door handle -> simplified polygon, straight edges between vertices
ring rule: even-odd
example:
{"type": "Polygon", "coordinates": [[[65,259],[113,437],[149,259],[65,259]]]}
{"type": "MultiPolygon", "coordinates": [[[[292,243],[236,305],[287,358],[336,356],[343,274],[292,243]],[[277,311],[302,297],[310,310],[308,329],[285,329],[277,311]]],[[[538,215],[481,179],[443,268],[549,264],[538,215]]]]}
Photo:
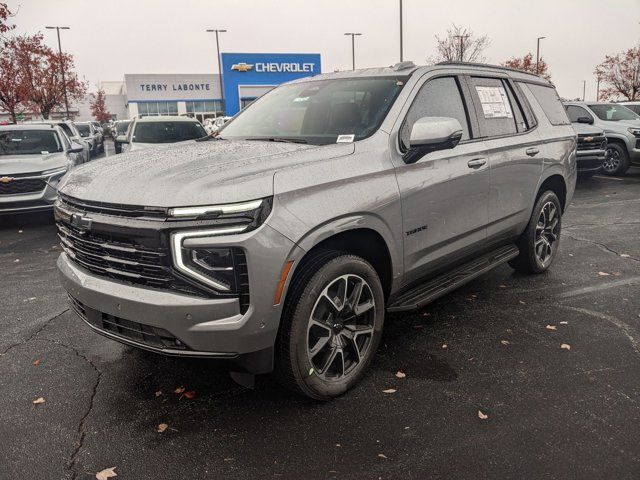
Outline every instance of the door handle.
{"type": "Polygon", "coordinates": [[[471,168],[477,168],[482,166],[486,164],[487,160],[484,158],[479,158],[468,161],[468,167],[471,168]]]}
{"type": "Polygon", "coordinates": [[[525,151],[527,155],[532,157],[538,154],[539,153],[539,149],[537,148],[529,148],[525,151]]]}

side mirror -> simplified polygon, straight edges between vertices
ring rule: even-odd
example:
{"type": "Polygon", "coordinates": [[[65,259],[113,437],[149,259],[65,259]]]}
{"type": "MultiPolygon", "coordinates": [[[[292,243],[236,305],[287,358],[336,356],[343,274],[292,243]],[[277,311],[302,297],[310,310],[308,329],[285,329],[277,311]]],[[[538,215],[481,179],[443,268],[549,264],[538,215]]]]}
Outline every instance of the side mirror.
{"type": "Polygon", "coordinates": [[[435,151],[454,148],[460,141],[463,133],[461,124],[457,119],[446,117],[422,117],[415,122],[410,133],[409,146],[408,151],[404,154],[403,159],[407,164],[414,163],[428,153],[435,151]]]}
{"type": "Polygon", "coordinates": [[[122,144],[126,144],[130,142],[127,139],[126,135],[118,135],[115,141],[122,144]]]}
{"type": "Polygon", "coordinates": [[[594,122],[593,118],[589,117],[580,117],[577,119],[577,123],[588,124],[593,124],[594,122]]]}
{"type": "Polygon", "coordinates": [[[84,149],[83,145],[73,142],[71,143],[71,147],[68,151],[67,149],[67,153],[76,154],[83,153],[84,149]]]}

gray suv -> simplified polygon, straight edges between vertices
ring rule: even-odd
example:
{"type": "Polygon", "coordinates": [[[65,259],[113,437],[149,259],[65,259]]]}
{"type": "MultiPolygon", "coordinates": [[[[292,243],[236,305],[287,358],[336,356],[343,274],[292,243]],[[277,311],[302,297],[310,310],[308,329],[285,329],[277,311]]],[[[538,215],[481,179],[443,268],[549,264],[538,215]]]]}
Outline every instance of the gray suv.
{"type": "Polygon", "coordinates": [[[607,138],[607,152],[602,168],[605,173],[611,175],[620,175],[625,173],[631,165],[640,165],[640,116],[628,108],[620,104],[612,103],[566,102],[565,105],[568,115],[572,122],[585,123],[603,129],[607,138]]]}
{"type": "Polygon", "coordinates": [[[235,380],[249,386],[255,375],[273,371],[285,386],[316,399],[331,399],[356,384],[370,365],[381,337],[386,312],[412,311],[506,261],[519,272],[540,273],[549,268],[558,252],[562,215],[571,200],[576,183],[576,136],[553,86],[537,76],[498,67],[451,62],[423,68],[407,62],[396,66],[319,75],[283,84],[253,103],[222,128],[217,136],[186,144],[122,154],[107,162],[84,165],[63,179],[55,212],[63,250],[58,262],[62,282],[78,315],[95,331],[119,342],[170,355],[228,360],[235,380]]]}

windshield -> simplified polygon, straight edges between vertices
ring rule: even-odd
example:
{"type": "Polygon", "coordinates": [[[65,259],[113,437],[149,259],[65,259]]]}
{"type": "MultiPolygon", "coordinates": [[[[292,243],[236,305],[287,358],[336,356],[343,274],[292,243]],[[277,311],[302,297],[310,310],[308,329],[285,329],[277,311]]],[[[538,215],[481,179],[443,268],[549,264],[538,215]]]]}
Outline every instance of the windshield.
{"type": "Polygon", "coordinates": [[[29,155],[59,152],[63,151],[62,145],[58,136],[55,131],[39,130],[5,130],[0,132],[0,156],[7,155],[29,155]]]}
{"type": "Polygon", "coordinates": [[[87,124],[76,124],[76,126],[79,132],[82,137],[86,137],[90,136],[91,132],[90,126],[87,124]]]}
{"type": "Polygon", "coordinates": [[[127,130],[130,124],[130,121],[126,121],[124,122],[119,122],[116,126],[116,130],[118,134],[124,134],[127,130]]]}
{"type": "Polygon", "coordinates": [[[636,120],[640,119],[638,115],[629,109],[621,105],[615,104],[599,104],[595,105],[589,105],[590,109],[602,120],[611,121],[632,120],[636,120]]]}
{"type": "Polygon", "coordinates": [[[132,141],[138,143],[173,143],[201,138],[208,135],[200,123],[195,121],[153,121],[151,122],[141,122],[136,125],[132,141]]]}
{"type": "Polygon", "coordinates": [[[341,135],[341,141],[353,141],[366,138],[377,130],[404,84],[404,79],[394,78],[353,78],[315,81],[296,83],[279,87],[260,98],[238,116],[221,129],[220,134],[222,138],[232,138],[262,140],[287,140],[320,145],[335,143],[341,135]]]}

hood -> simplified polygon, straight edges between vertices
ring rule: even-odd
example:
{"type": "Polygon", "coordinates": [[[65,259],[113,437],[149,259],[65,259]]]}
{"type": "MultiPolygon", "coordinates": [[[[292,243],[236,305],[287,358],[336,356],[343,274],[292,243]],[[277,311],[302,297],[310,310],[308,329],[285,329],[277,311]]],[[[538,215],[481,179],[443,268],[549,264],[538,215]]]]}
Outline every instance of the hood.
{"type": "Polygon", "coordinates": [[[138,150],[91,162],[77,168],[63,179],[59,190],[63,193],[82,200],[110,203],[165,207],[188,206],[239,202],[273,195],[273,176],[278,169],[310,161],[319,161],[352,154],[354,150],[353,144],[334,144],[320,147],[301,144],[253,141],[211,140],[185,145],[174,145],[170,147],[138,150]]]}
{"type": "Polygon", "coordinates": [[[0,155],[0,176],[9,175],[35,173],[39,173],[43,171],[71,165],[65,154],[61,152],[56,153],[29,155],[0,155]]]}
{"type": "Polygon", "coordinates": [[[602,121],[602,125],[606,132],[621,133],[623,130],[626,135],[628,127],[640,128],[640,119],[638,120],[631,120],[609,121],[602,121]]]}
{"type": "Polygon", "coordinates": [[[149,143],[133,142],[129,144],[129,148],[128,152],[152,148],[165,148],[171,145],[182,145],[192,143],[196,143],[196,140],[189,140],[185,141],[172,143],[149,143]]]}
{"type": "Polygon", "coordinates": [[[594,135],[592,136],[604,135],[604,132],[602,128],[589,124],[576,123],[572,123],[572,126],[575,132],[580,135],[594,135]]]}

